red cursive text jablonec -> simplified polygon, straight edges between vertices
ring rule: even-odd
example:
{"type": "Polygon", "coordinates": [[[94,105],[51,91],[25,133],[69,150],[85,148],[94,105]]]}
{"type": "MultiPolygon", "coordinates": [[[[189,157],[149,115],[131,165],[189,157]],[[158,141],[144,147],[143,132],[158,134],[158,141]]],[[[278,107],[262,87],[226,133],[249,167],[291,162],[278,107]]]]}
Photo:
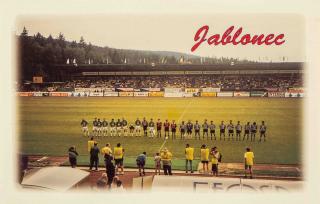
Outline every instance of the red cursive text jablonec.
{"type": "Polygon", "coordinates": [[[207,36],[209,29],[209,25],[205,25],[200,28],[199,28],[194,37],[195,44],[192,46],[191,51],[193,52],[202,44],[206,42],[210,45],[225,45],[229,44],[238,45],[238,44],[245,45],[249,44],[256,45],[263,45],[261,44],[270,45],[274,44],[276,45],[280,45],[284,43],[285,39],[284,40],[285,35],[283,34],[277,34],[279,35],[272,34],[268,34],[266,35],[262,34],[256,35],[246,34],[242,34],[242,27],[241,27],[232,34],[233,30],[234,30],[234,26],[230,26],[222,35],[218,34],[211,35],[211,37],[207,36]]]}

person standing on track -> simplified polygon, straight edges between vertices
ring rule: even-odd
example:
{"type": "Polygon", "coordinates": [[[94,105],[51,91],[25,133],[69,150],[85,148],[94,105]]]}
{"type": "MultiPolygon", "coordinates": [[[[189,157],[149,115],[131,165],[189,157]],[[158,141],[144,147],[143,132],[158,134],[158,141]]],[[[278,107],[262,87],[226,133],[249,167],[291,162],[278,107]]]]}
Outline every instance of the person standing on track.
{"type": "Polygon", "coordinates": [[[136,159],[136,163],[139,170],[139,175],[142,176],[142,173],[144,177],[145,175],[145,170],[146,156],[146,152],[141,153],[143,154],[138,155],[138,157],[136,159]]]}
{"type": "Polygon", "coordinates": [[[209,150],[205,144],[204,143],[201,147],[200,153],[202,166],[203,168],[203,173],[208,173],[209,171],[208,167],[209,159],[209,150]]]}
{"type": "Polygon", "coordinates": [[[89,168],[91,171],[94,166],[96,171],[98,170],[99,156],[100,151],[98,147],[96,142],[95,142],[93,147],[91,148],[90,153],[90,168],[89,168]]]}
{"type": "Polygon", "coordinates": [[[111,160],[110,159],[112,160],[112,152],[110,143],[107,143],[106,146],[101,149],[101,154],[103,154],[106,168],[107,168],[107,160],[111,160]]]}
{"type": "Polygon", "coordinates": [[[161,154],[161,160],[163,165],[164,175],[172,175],[171,167],[172,153],[166,148],[164,148],[161,154]]]}
{"type": "Polygon", "coordinates": [[[88,142],[87,143],[87,147],[89,153],[92,147],[93,148],[95,143],[94,139],[92,136],[88,142]]]}
{"type": "Polygon", "coordinates": [[[248,146],[246,149],[246,153],[245,151],[244,156],[245,174],[245,178],[247,178],[247,173],[251,174],[250,175],[251,180],[253,177],[253,168],[254,158],[254,154],[250,149],[248,146]]]}
{"type": "Polygon", "coordinates": [[[220,154],[217,149],[217,147],[213,147],[210,154],[211,154],[212,158],[211,160],[212,166],[212,173],[214,176],[218,176],[218,165],[220,158],[221,155],[220,154]]]}
{"type": "Polygon", "coordinates": [[[185,170],[187,174],[188,172],[188,163],[190,167],[190,172],[193,173],[192,160],[193,162],[194,156],[194,148],[190,147],[190,145],[188,144],[186,144],[185,153],[186,159],[185,170]]]}
{"type": "Polygon", "coordinates": [[[73,147],[70,147],[68,151],[69,159],[70,164],[72,168],[75,168],[77,165],[77,158],[78,154],[76,150],[75,146],[71,146],[73,147]]]}
{"type": "Polygon", "coordinates": [[[154,158],[155,166],[155,175],[158,175],[156,174],[160,175],[161,165],[161,157],[159,153],[157,152],[154,158]]]}
{"type": "Polygon", "coordinates": [[[114,146],[114,157],[116,169],[116,174],[117,174],[120,167],[121,171],[121,172],[118,173],[124,175],[123,161],[124,159],[124,150],[120,143],[119,142],[115,148],[114,146]]]}
{"type": "Polygon", "coordinates": [[[113,159],[112,155],[110,158],[106,160],[106,171],[108,180],[107,184],[108,184],[109,191],[111,189],[111,185],[115,176],[115,167],[112,161],[113,159]]]}

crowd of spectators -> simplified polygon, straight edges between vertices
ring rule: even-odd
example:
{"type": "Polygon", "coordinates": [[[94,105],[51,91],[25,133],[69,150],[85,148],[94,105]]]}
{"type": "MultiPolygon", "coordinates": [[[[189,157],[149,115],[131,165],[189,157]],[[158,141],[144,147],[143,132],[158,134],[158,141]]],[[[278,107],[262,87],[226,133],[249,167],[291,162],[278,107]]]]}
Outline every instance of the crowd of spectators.
{"type": "Polygon", "coordinates": [[[110,88],[132,88],[136,89],[145,88],[203,88],[208,87],[221,88],[221,90],[243,90],[266,89],[271,88],[280,91],[284,91],[288,88],[293,87],[302,87],[303,85],[302,75],[294,74],[273,75],[184,75],[176,76],[178,75],[166,76],[107,76],[103,78],[89,79],[81,79],[63,82],[37,84],[31,83],[18,85],[17,90],[20,91],[73,91],[77,88],[95,88],[99,89],[110,88]]]}

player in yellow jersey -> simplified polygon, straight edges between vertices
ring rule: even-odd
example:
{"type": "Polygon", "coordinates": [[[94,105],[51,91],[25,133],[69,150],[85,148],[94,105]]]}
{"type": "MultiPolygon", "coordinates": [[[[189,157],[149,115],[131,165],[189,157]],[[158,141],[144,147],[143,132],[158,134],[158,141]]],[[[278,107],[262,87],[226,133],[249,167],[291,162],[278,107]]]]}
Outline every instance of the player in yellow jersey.
{"type": "Polygon", "coordinates": [[[188,162],[190,165],[190,172],[193,173],[192,164],[192,162],[194,158],[194,148],[190,147],[190,145],[188,144],[186,144],[185,153],[186,159],[185,170],[187,174],[188,172],[188,162]]]}
{"type": "Polygon", "coordinates": [[[204,143],[201,147],[200,153],[202,166],[203,166],[203,173],[205,173],[209,171],[208,169],[209,155],[209,150],[205,144],[204,143]]]}
{"type": "Polygon", "coordinates": [[[92,136],[88,142],[88,146],[87,144],[88,148],[88,152],[90,152],[91,148],[95,147],[94,146],[95,141],[94,140],[92,136]]]}
{"type": "Polygon", "coordinates": [[[250,149],[248,146],[246,149],[246,153],[245,151],[244,156],[245,172],[245,178],[247,178],[247,173],[249,172],[251,180],[253,177],[253,169],[252,169],[254,161],[254,154],[250,149]]]}
{"type": "Polygon", "coordinates": [[[116,168],[116,174],[117,174],[120,167],[121,171],[121,172],[118,173],[124,175],[123,162],[124,150],[120,143],[118,143],[116,147],[114,149],[114,157],[116,168]]]}

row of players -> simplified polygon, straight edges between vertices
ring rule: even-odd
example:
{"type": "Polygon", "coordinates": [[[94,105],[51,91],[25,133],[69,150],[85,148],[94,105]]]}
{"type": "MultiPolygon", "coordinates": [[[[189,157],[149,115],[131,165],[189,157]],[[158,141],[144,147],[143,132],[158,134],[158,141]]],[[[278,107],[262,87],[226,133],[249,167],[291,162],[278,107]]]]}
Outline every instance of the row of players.
{"type": "MultiPolygon", "coordinates": [[[[171,138],[176,140],[177,125],[174,119],[171,123],[166,120],[163,124],[159,118],[155,124],[151,118],[149,122],[144,118],[141,122],[138,117],[133,125],[133,123],[131,123],[128,128],[128,123],[123,117],[122,122],[119,118],[116,122],[113,118],[109,124],[105,119],[101,120],[96,118],[93,120],[92,136],[108,136],[108,126],[110,126],[110,136],[134,136],[138,137],[142,135],[142,130],[145,137],[148,137],[148,132],[150,138],[157,136],[157,138],[162,138],[162,127],[164,127],[164,137],[166,138],[170,137],[170,131],[171,133],[171,138]]],[[[201,126],[197,120],[194,125],[190,119],[186,124],[183,120],[179,126],[180,135],[180,139],[192,139],[192,134],[194,129],[194,135],[195,139],[201,139],[200,132],[202,128],[202,138],[205,139],[205,136],[208,140],[210,133],[210,138],[216,140],[216,126],[211,120],[209,124],[206,118],[201,126]]],[[[227,128],[228,134],[228,140],[234,140],[234,129],[235,131],[236,141],[241,140],[241,136],[243,128],[239,120],[235,126],[231,120],[230,120],[229,124],[225,125],[223,120],[219,126],[220,134],[220,140],[225,140],[226,135],[225,133],[227,128]]],[[[256,122],[252,123],[248,122],[244,127],[244,132],[242,140],[249,139],[249,135],[251,141],[255,141],[255,137],[258,130],[258,126],[256,122]]],[[[263,120],[259,126],[260,140],[261,142],[262,138],[266,141],[266,132],[267,128],[263,120]]],[[[82,130],[84,135],[89,137],[88,122],[84,119],[82,119],[81,124],[82,130]]]]}

